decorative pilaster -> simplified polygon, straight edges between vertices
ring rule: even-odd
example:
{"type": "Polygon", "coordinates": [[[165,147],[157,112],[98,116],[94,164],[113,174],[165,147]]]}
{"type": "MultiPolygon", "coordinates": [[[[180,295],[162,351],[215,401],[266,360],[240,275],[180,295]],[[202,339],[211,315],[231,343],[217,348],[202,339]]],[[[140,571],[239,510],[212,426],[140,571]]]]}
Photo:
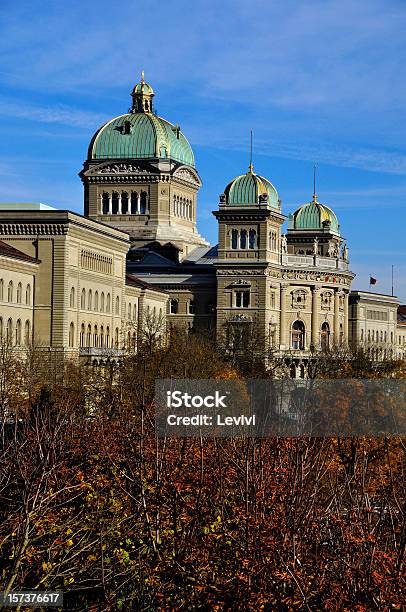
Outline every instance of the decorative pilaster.
{"type": "Polygon", "coordinates": [[[349,323],[348,318],[349,313],[348,312],[349,299],[349,295],[346,291],[344,294],[344,344],[348,344],[348,327],[349,323]]]}
{"type": "Polygon", "coordinates": [[[311,342],[314,347],[317,348],[319,344],[319,287],[315,286],[312,290],[312,321],[311,338],[311,342]]]}
{"type": "Polygon", "coordinates": [[[286,306],[287,288],[287,284],[281,284],[280,291],[281,289],[280,296],[280,348],[286,348],[286,306]]]}
{"type": "Polygon", "coordinates": [[[339,311],[340,291],[336,290],[334,294],[334,342],[337,347],[339,344],[339,311]]]}
{"type": "Polygon", "coordinates": [[[108,214],[111,215],[112,215],[112,194],[110,193],[108,193],[108,214]]]}
{"type": "Polygon", "coordinates": [[[120,191],[118,194],[118,215],[121,215],[122,213],[122,194],[120,191]]]}
{"type": "Polygon", "coordinates": [[[100,214],[103,215],[103,193],[101,193],[100,196],[100,214]]]}

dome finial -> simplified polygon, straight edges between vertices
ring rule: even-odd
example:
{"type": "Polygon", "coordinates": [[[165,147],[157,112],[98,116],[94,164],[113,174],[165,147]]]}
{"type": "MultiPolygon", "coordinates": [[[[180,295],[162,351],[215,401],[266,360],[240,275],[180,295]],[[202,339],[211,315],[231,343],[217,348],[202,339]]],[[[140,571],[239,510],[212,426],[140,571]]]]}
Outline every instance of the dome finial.
{"type": "Polygon", "coordinates": [[[141,72],[141,83],[144,84],[145,82],[145,74],[143,69],[141,72]]]}
{"type": "Polygon", "coordinates": [[[253,145],[253,132],[251,128],[250,135],[250,160],[249,169],[249,173],[253,173],[252,155],[253,145]]]}
{"type": "Polygon", "coordinates": [[[141,79],[140,83],[136,84],[132,90],[131,94],[133,101],[132,107],[130,112],[138,112],[149,113],[153,112],[152,101],[154,94],[153,88],[149,84],[145,82],[144,69],[141,72],[141,79]]]}

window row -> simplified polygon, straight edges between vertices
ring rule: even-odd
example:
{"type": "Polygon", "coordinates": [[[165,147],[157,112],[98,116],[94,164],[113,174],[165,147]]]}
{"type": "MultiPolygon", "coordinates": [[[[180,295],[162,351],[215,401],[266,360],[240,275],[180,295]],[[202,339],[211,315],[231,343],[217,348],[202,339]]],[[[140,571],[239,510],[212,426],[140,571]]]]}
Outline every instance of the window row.
{"type": "Polygon", "coordinates": [[[257,237],[257,233],[255,229],[242,229],[240,230],[236,229],[231,229],[231,249],[257,249],[259,245],[257,237]]]}
{"type": "MultiPolygon", "coordinates": [[[[110,293],[105,294],[103,291],[99,294],[97,290],[93,293],[91,289],[87,291],[83,288],[81,292],[80,305],[80,310],[89,310],[97,312],[102,312],[111,313],[111,297],[110,293]]],[[[76,308],[75,288],[71,286],[70,297],[70,308],[76,308]]],[[[116,296],[115,303],[115,314],[120,316],[120,300],[119,296],[116,296]]]]}
{"type": "MultiPolygon", "coordinates": [[[[364,329],[361,329],[361,335],[360,339],[362,343],[366,339],[369,342],[388,342],[388,334],[386,330],[373,330],[369,329],[365,339],[365,334],[364,329]]],[[[394,336],[393,331],[390,334],[390,342],[393,343],[394,336]]]]}
{"type": "Polygon", "coordinates": [[[23,323],[19,318],[14,325],[12,318],[9,318],[6,323],[1,316],[0,318],[0,339],[8,343],[16,346],[20,346],[24,343],[25,347],[31,344],[31,325],[29,320],[26,320],[24,326],[24,337],[22,336],[23,332],[23,323]]]}
{"type": "Polygon", "coordinates": [[[189,220],[193,220],[193,204],[191,199],[185,198],[175,195],[174,194],[173,201],[173,212],[174,216],[175,216],[189,220]]]}
{"type": "Polygon", "coordinates": [[[279,245],[278,244],[278,236],[276,231],[271,231],[269,234],[269,247],[271,251],[277,252],[279,249],[278,250],[279,245]]]}
{"type": "Polygon", "coordinates": [[[100,204],[101,214],[106,215],[119,215],[123,214],[140,215],[149,214],[149,197],[147,192],[143,191],[139,192],[133,191],[129,192],[125,191],[121,192],[114,191],[112,192],[103,192],[100,196],[100,204]]]}
{"type": "MultiPolygon", "coordinates": [[[[111,336],[109,325],[104,328],[104,326],[93,325],[82,323],[80,328],[79,345],[81,347],[112,348],[119,348],[119,344],[120,332],[117,326],[114,331],[114,336],[111,336]]],[[[69,328],[69,347],[75,347],[75,327],[72,321],[69,328]]]]}
{"type": "Polygon", "coordinates": [[[81,250],[81,266],[82,268],[98,272],[105,274],[112,274],[113,270],[113,261],[112,257],[106,256],[86,250],[81,250]]]}
{"type": "MultiPolygon", "coordinates": [[[[16,288],[16,304],[22,304],[24,299],[26,305],[31,305],[31,285],[29,284],[25,287],[25,291],[23,290],[23,286],[21,282],[19,282],[16,288]]],[[[14,300],[14,286],[13,281],[10,280],[7,287],[7,295],[5,291],[4,280],[0,278],[0,301],[4,301],[5,297],[7,297],[7,302],[12,303],[14,300]]]]}

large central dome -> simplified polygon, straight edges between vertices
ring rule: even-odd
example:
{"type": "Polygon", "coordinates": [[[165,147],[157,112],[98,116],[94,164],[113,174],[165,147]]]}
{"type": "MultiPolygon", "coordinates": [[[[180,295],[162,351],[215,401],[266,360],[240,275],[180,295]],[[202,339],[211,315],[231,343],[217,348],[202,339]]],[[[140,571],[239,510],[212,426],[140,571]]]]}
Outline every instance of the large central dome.
{"type": "Polygon", "coordinates": [[[88,153],[88,160],[119,159],[170,159],[194,167],[195,163],[193,152],[190,144],[177,126],[154,114],[152,107],[152,99],[154,95],[152,87],[146,83],[142,75],[141,83],[137,84],[132,91],[133,106],[130,112],[110,120],[97,131],[91,141],[88,153]]]}

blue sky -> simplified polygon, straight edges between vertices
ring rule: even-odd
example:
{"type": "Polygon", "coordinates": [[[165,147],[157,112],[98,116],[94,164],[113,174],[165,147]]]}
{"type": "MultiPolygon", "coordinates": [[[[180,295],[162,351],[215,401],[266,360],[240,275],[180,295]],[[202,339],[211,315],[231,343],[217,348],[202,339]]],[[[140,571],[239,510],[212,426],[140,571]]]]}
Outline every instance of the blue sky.
{"type": "Polygon", "coordinates": [[[405,239],[406,169],[406,36],[406,3],[389,0],[247,1],[174,0],[170,2],[130,1],[2,0],[0,8],[0,123],[0,201],[37,201],[82,212],[82,186],[78,177],[91,135],[102,122],[129,109],[129,93],[142,68],[156,92],[155,105],[160,115],[179,125],[192,144],[204,185],[199,196],[198,221],[201,234],[216,243],[217,226],[211,214],[228,180],[248,169],[249,130],[254,130],[254,168],[275,183],[287,214],[312,196],[312,162],[318,163],[318,198],[336,211],[349,246],[352,269],[358,274],[353,287],[367,290],[370,273],[378,279],[377,291],[390,293],[390,265],[395,264],[395,292],[406,302],[406,243],[405,239]]]}

